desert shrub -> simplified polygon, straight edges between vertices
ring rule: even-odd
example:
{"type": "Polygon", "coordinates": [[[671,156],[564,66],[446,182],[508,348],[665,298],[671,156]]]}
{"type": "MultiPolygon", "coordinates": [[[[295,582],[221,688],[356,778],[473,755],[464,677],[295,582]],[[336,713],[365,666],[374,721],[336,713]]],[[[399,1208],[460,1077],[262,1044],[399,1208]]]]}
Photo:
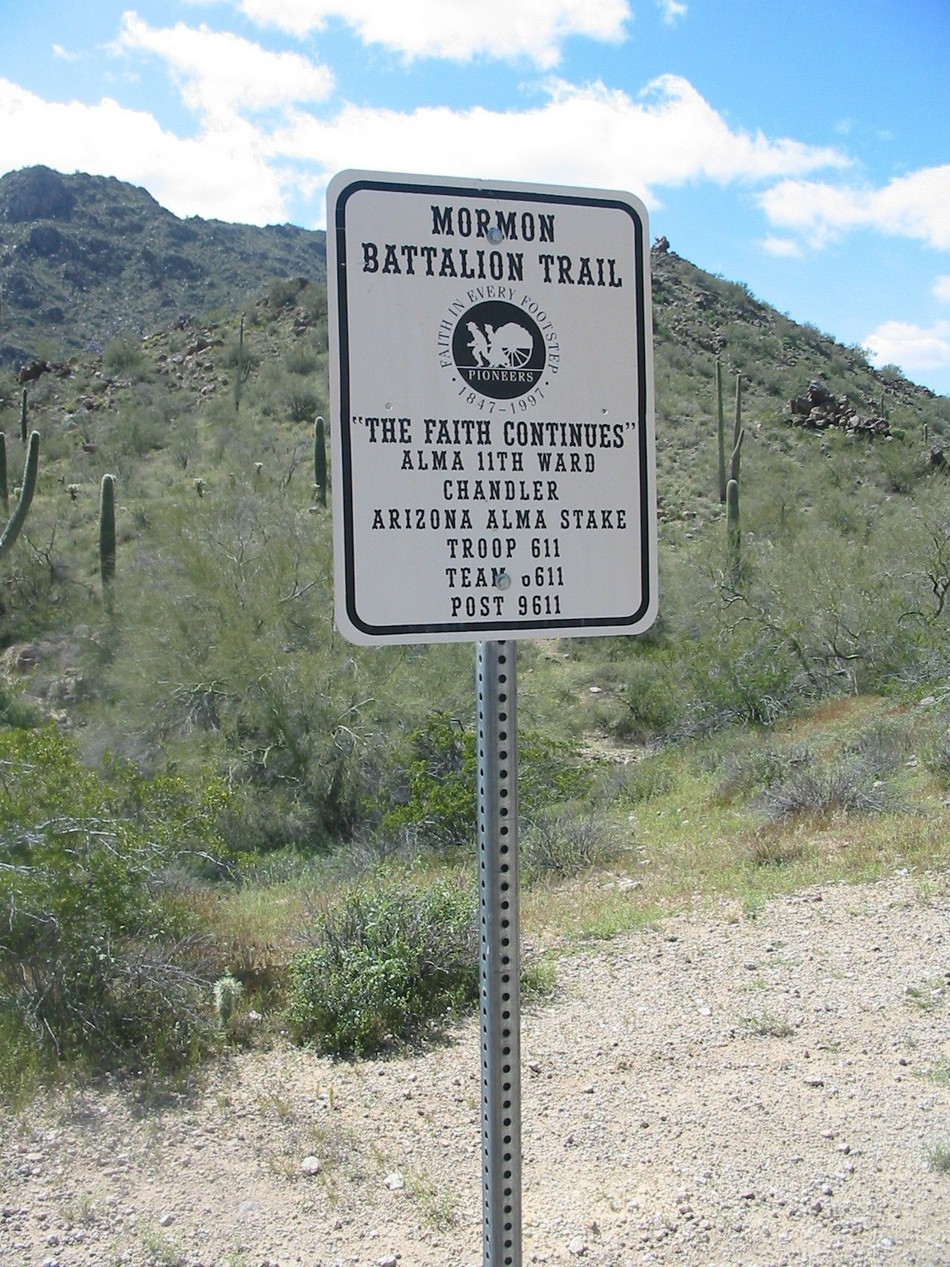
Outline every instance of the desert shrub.
{"type": "Polygon", "coordinates": [[[126,699],[124,729],[139,732],[148,748],[196,752],[228,769],[233,796],[223,821],[235,849],[269,849],[290,843],[324,849],[336,839],[350,835],[362,817],[383,736],[367,713],[378,692],[372,679],[392,673],[386,656],[341,658],[333,639],[327,540],[314,541],[290,490],[223,489],[205,516],[185,507],[151,526],[147,548],[117,596],[118,645],[112,664],[105,670],[110,687],[126,699]]]}
{"type": "Polygon", "coordinates": [[[283,308],[291,306],[296,302],[298,297],[306,288],[308,284],[305,278],[277,278],[272,281],[268,293],[268,302],[271,312],[275,313],[283,308]]]}
{"type": "Polygon", "coordinates": [[[9,682],[0,677],[0,726],[30,729],[39,724],[40,715],[36,707],[23,697],[9,682]]]}
{"type": "Polygon", "coordinates": [[[299,343],[292,346],[285,355],[284,364],[289,373],[301,376],[313,376],[317,371],[320,364],[320,357],[317,349],[310,345],[303,343],[299,343]]]}
{"type": "Polygon", "coordinates": [[[326,398],[323,392],[315,388],[311,388],[301,384],[289,389],[285,396],[285,407],[290,420],[296,422],[312,421],[316,416],[326,410],[326,398]]]}
{"type": "Polygon", "coordinates": [[[883,781],[875,777],[875,772],[859,759],[842,758],[834,761],[803,764],[785,779],[770,786],[763,795],[761,805],[768,816],[774,819],[785,819],[795,816],[824,817],[837,813],[866,813],[881,812],[893,807],[893,798],[890,790],[883,781]]]}
{"type": "Polygon", "coordinates": [[[423,890],[407,875],[352,893],[322,912],[312,933],[314,947],[297,955],[290,965],[287,1012],[295,1037],[329,1054],[367,1054],[393,1044],[420,1040],[442,1018],[474,1003],[479,989],[475,895],[446,882],[423,890]]]}
{"type": "Polygon", "coordinates": [[[297,300],[298,304],[314,322],[325,321],[328,312],[327,301],[327,289],[325,284],[317,283],[308,283],[300,293],[297,300]]]}
{"type": "Polygon", "coordinates": [[[103,355],[103,366],[109,373],[136,376],[145,368],[146,360],[140,340],[132,333],[127,331],[122,333],[106,346],[103,355]]]}
{"type": "Polygon", "coordinates": [[[744,743],[739,744],[724,756],[718,772],[717,796],[725,805],[762,792],[766,789],[789,780],[797,769],[811,763],[813,759],[807,745],[795,744],[781,749],[769,738],[753,731],[744,743]]]}
{"type": "Polygon", "coordinates": [[[677,725],[679,733],[685,735],[704,734],[734,723],[772,724],[810,693],[807,679],[790,649],[746,626],[733,631],[731,638],[697,642],[687,668],[688,682],[684,709],[677,725]]]}
{"type": "Polygon", "coordinates": [[[928,739],[923,745],[922,756],[926,768],[946,786],[950,784],[950,728],[941,725],[928,739]]]}
{"type": "Polygon", "coordinates": [[[109,420],[109,424],[101,428],[101,446],[104,459],[125,481],[137,472],[138,460],[148,454],[164,449],[170,441],[169,400],[157,392],[147,397],[143,395],[134,407],[124,409],[109,420]]]}
{"type": "Polygon", "coordinates": [[[783,824],[767,824],[764,829],[755,833],[748,848],[748,857],[754,867],[773,868],[790,867],[805,860],[808,850],[808,843],[799,832],[790,833],[783,824]]]}
{"type": "MultiPolygon", "coordinates": [[[[199,968],[200,944],[190,935],[186,916],[164,875],[177,853],[176,836],[188,832],[181,796],[176,819],[168,786],[148,805],[142,801],[146,786],[135,779],[115,791],[98,775],[82,767],[72,744],[50,728],[34,731],[0,731],[0,847],[4,864],[0,872],[0,1013],[23,1026],[23,1050],[39,1044],[50,1058],[108,1066],[128,1060],[164,1069],[190,1059],[207,1038],[206,989],[199,968]]],[[[199,824],[191,823],[192,837],[203,835],[199,824]]]]}
{"type": "Polygon", "coordinates": [[[636,804],[669,794],[675,785],[677,776],[669,759],[661,755],[650,755],[626,765],[618,776],[616,782],[624,797],[632,803],[636,804]]]}
{"type": "MultiPolygon", "coordinates": [[[[421,847],[444,848],[470,843],[475,837],[477,814],[477,743],[474,731],[459,720],[444,713],[433,713],[408,736],[407,750],[384,791],[387,800],[396,802],[393,808],[383,807],[380,830],[383,835],[402,835],[408,828],[421,847]]],[[[593,774],[578,762],[571,748],[530,731],[521,731],[518,742],[518,790],[520,814],[530,816],[553,805],[582,799],[592,790],[593,774]]]]}
{"type": "Polygon", "coordinates": [[[855,757],[874,778],[881,779],[890,775],[910,756],[912,739],[908,722],[902,718],[885,718],[878,719],[863,728],[845,745],[845,754],[855,757]]]}
{"type": "Polygon", "coordinates": [[[561,879],[580,874],[594,867],[610,865],[622,854],[624,843],[617,828],[602,815],[588,808],[566,806],[556,809],[540,812],[525,821],[519,844],[522,874],[527,885],[543,879],[561,879]]]}
{"type": "Polygon", "coordinates": [[[674,726],[681,707],[682,656],[676,664],[663,652],[648,654],[642,651],[625,666],[626,680],[621,698],[622,710],[610,729],[617,737],[629,740],[640,740],[656,734],[661,734],[674,726]]]}
{"type": "Polygon", "coordinates": [[[887,493],[909,494],[929,471],[925,452],[917,446],[896,439],[879,445],[880,480],[887,493]]]}
{"type": "Polygon", "coordinates": [[[226,344],[218,356],[222,365],[245,377],[260,366],[262,357],[259,351],[255,346],[246,327],[243,343],[240,337],[240,328],[226,344]]]}

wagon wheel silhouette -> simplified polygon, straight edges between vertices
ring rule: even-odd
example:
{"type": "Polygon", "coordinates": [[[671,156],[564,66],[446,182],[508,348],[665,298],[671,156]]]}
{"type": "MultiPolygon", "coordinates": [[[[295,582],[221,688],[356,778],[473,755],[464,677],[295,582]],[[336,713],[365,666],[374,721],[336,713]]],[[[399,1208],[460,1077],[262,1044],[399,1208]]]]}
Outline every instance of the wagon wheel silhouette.
{"type": "Polygon", "coordinates": [[[510,322],[495,332],[491,342],[492,360],[494,364],[515,368],[520,368],[528,363],[533,352],[534,342],[531,333],[522,326],[514,322],[510,322]]]}

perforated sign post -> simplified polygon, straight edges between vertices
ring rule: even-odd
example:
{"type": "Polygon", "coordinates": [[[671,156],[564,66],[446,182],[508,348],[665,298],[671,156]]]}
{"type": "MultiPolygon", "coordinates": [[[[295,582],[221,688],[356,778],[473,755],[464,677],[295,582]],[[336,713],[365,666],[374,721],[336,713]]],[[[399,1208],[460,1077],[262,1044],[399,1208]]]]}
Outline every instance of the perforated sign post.
{"type": "Polygon", "coordinates": [[[367,645],[477,641],[484,1226],[484,1267],[521,1267],[520,1046],[517,813],[516,639],[637,633],[651,625],[657,606],[651,319],[647,216],[640,201],[626,193],[367,172],[343,172],[328,187],[328,260],[336,621],[348,640],[367,645]]]}

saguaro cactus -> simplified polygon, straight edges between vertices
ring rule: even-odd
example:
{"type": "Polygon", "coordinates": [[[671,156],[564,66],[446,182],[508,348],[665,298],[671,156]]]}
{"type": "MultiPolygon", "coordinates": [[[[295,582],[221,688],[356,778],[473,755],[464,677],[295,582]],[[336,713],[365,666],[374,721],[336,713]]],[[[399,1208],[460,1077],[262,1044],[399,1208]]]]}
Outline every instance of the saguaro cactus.
{"type": "Polygon", "coordinates": [[[716,364],[717,422],[718,440],[718,479],[719,499],[721,503],[726,503],[727,489],[725,455],[724,418],[721,360],[717,355],[716,364]]]}
{"type": "Polygon", "coordinates": [[[315,421],[314,436],[314,478],[316,494],[320,504],[325,507],[327,503],[327,470],[325,440],[325,424],[322,416],[318,416],[315,421]]]}
{"type": "Polygon", "coordinates": [[[0,502],[4,515],[9,514],[9,497],[7,467],[6,440],[5,433],[0,432],[0,502]]]}
{"type": "Polygon", "coordinates": [[[19,536],[26,519],[35,491],[38,471],[40,436],[38,430],[31,433],[25,464],[23,481],[18,502],[0,537],[0,558],[3,557],[19,536]]]}
{"type": "Polygon", "coordinates": [[[100,493],[99,540],[100,575],[104,586],[109,585],[114,580],[116,563],[115,496],[115,477],[109,473],[102,477],[100,493]]]}
{"type": "Polygon", "coordinates": [[[26,444],[27,440],[27,390],[24,388],[22,392],[21,403],[20,434],[20,438],[22,443],[26,444]]]}
{"type": "Polygon", "coordinates": [[[250,363],[245,354],[244,338],[245,324],[245,317],[242,313],[240,320],[239,336],[237,356],[237,363],[235,367],[234,396],[235,412],[239,411],[243,390],[243,386],[250,374],[250,363]]]}

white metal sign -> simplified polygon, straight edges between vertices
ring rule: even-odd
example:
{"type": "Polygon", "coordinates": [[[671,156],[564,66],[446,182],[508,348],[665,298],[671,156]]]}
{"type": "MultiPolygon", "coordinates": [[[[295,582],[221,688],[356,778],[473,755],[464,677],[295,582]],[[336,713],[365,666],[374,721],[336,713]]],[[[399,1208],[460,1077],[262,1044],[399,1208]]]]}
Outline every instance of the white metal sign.
{"type": "Polygon", "coordinates": [[[655,618],[657,596],[651,318],[647,216],[641,201],[624,193],[345,171],[329,184],[327,228],[337,626],[351,642],[378,644],[636,633],[655,618]]]}

